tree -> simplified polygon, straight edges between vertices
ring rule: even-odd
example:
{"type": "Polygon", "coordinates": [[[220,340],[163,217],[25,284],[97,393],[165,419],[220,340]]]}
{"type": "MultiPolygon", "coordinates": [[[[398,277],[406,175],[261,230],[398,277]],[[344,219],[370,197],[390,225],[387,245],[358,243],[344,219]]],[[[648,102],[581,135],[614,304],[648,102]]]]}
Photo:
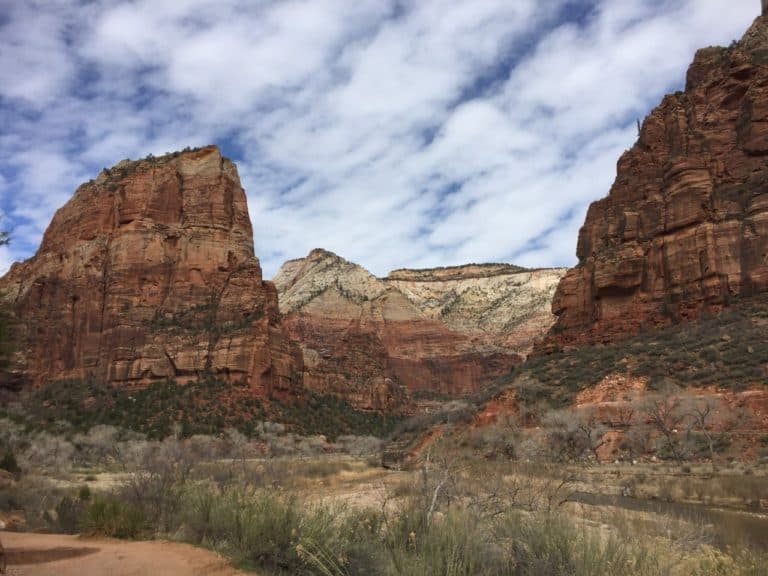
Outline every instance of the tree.
{"type": "Polygon", "coordinates": [[[595,410],[589,408],[578,410],[559,410],[550,412],[544,419],[544,425],[547,430],[548,442],[550,449],[557,460],[564,462],[576,460],[588,453],[595,461],[599,461],[599,450],[605,444],[604,435],[607,429],[598,418],[595,410]]]}
{"type": "Polygon", "coordinates": [[[718,395],[711,395],[707,396],[690,396],[684,399],[686,403],[689,420],[687,435],[696,448],[700,450],[700,444],[698,440],[702,437],[706,441],[713,472],[717,470],[717,452],[727,446],[730,442],[729,432],[735,428],[744,424],[739,422],[739,418],[744,418],[747,414],[733,411],[728,402],[722,397],[718,395]],[[694,433],[698,433],[700,437],[696,438],[694,433]]]}
{"type": "Polygon", "coordinates": [[[678,463],[682,465],[684,453],[678,435],[679,428],[684,422],[687,416],[683,408],[680,397],[670,388],[657,397],[649,399],[645,406],[643,411],[649,423],[664,437],[666,445],[678,463]]]}
{"type": "Polygon", "coordinates": [[[703,434],[707,442],[713,471],[713,473],[716,469],[714,442],[714,438],[710,429],[710,423],[713,406],[712,401],[706,399],[695,403],[691,408],[691,413],[692,421],[689,427],[689,431],[695,428],[703,434]]]}

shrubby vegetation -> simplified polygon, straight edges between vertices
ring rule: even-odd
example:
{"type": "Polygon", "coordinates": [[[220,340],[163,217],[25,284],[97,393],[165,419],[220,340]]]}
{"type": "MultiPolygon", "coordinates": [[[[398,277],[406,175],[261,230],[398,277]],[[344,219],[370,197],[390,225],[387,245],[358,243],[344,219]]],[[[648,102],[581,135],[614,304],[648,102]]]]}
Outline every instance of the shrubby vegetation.
{"type": "MultiPolygon", "coordinates": [[[[332,479],[342,471],[366,472],[360,461],[259,457],[259,445],[233,429],[221,437],[195,436],[186,439],[172,435],[162,441],[151,441],[107,427],[72,436],[70,442],[80,473],[70,466],[70,473],[80,478],[86,469],[101,475],[108,469],[119,481],[109,487],[94,480],[78,484],[46,483],[32,472],[53,472],[67,467],[50,453],[61,454],[63,449],[44,436],[48,452],[36,444],[41,437],[24,438],[24,431],[5,421],[3,442],[16,448],[24,473],[0,507],[24,507],[32,524],[65,531],[124,538],[170,538],[218,550],[244,568],[254,568],[265,574],[372,575],[606,575],[711,574],[765,574],[768,557],[755,551],[728,552],[712,547],[705,529],[690,540],[678,537],[685,530],[676,526],[674,541],[668,537],[669,524],[631,524],[629,515],[592,522],[570,502],[585,478],[561,465],[478,460],[465,451],[438,444],[429,449],[415,469],[386,484],[363,504],[353,505],[327,499],[307,488],[316,479],[332,479]]],[[[271,425],[263,425],[263,434],[285,434],[271,425]]],[[[359,439],[360,447],[378,448],[370,439],[359,439]]]]}
{"type": "Polygon", "coordinates": [[[765,383],[768,378],[765,367],[768,363],[768,346],[760,345],[768,340],[768,295],[758,295],[740,302],[736,301],[720,314],[705,316],[695,321],[650,331],[625,340],[606,345],[586,346],[531,358],[507,379],[510,383],[516,379],[524,379],[543,388],[548,402],[554,407],[566,406],[578,392],[601,381],[607,375],[617,372],[627,372],[637,376],[648,376],[652,388],[660,390],[671,384],[682,388],[698,385],[711,385],[738,391],[751,384],[765,383]]]}
{"type": "Polygon", "coordinates": [[[254,397],[246,383],[228,382],[209,376],[180,386],[172,380],[154,383],[137,390],[105,386],[102,382],[74,380],[56,382],[35,391],[25,401],[26,413],[34,425],[49,428],[57,421],[68,421],[76,430],[84,431],[96,425],[103,424],[140,432],[156,440],[170,435],[175,426],[180,426],[182,435],[186,437],[196,434],[216,434],[227,428],[234,428],[249,436],[258,437],[257,423],[268,418],[284,423],[291,431],[303,435],[324,435],[332,440],[343,434],[384,436],[402,419],[397,416],[389,416],[374,412],[358,410],[339,397],[309,394],[308,399],[294,402],[272,402],[268,409],[260,400],[254,397]]]}

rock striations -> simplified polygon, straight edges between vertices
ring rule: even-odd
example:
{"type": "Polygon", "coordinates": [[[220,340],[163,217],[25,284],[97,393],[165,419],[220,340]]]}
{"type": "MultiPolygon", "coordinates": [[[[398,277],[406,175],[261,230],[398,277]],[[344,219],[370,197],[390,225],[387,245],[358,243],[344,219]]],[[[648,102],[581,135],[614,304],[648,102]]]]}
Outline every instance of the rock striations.
{"type": "Polygon", "coordinates": [[[558,320],[549,337],[550,345],[576,344],[608,341],[647,327],[694,316],[706,309],[719,309],[732,297],[768,291],[768,17],[760,16],[739,43],[727,48],[710,48],[699,50],[688,72],[686,90],[669,96],[644,120],[637,143],[618,162],[617,177],[608,197],[592,204],[579,235],[577,251],[580,265],[569,271],[559,286],[552,305],[558,320]]]}
{"type": "Polygon", "coordinates": [[[535,340],[541,338],[553,324],[555,317],[551,312],[551,302],[558,283],[565,273],[566,269],[544,269],[530,270],[506,264],[471,264],[462,266],[422,270],[397,270],[389,274],[385,281],[399,290],[418,308],[430,318],[442,320],[452,329],[470,336],[491,346],[503,347],[524,355],[529,353],[535,340]]]}
{"type": "Polygon", "coordinates": [[[215,146],[134,162],[124,161],[78,188],[73,198],[56,213],[34,258],[13,267],[0,286],[13,303],[25,327],[27,373],[36,385],[64,379],[89,379],[122,387],[139,387],[171,377],[182,383],[209,373],[226,380],[246,382],[258,396],[291,397],[301,388],[301,358],[298,348],[287,339],[280,324],[276,290],[270,282],[263,282],[260,265],[254,254],[251,228],[245,197],[235,165],[223,157],[215,146]]]}
{"type": "Polygon", "coordinates": [[[451,395],[474,392],[498,376],[506,373],[522,360],[519,355],[500,347],[477,342],[465,333],[453,329],[436,317],[426,313],[393,284],[377,278],[359,266],[324,250],[314,250],[305,258],[287,262],[273,280],[278,289],[285,326],[295,340],[301,344],[304,354],[304,381],[307,387],[320,392],[342,395],[357,407],[371,409],[391,409],[404,406],[411,392],[425,391],[451,395]]]}

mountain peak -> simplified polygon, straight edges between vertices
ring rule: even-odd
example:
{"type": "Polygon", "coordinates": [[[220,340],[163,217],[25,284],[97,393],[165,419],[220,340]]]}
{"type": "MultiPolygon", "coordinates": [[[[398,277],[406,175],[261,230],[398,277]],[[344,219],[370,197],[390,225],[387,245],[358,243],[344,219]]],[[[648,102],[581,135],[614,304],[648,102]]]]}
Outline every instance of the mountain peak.
{"type": "Polygon", "coordinates": [[[281,312],[288,313],[302,308],[330,290],[334,291],[347,300],[357,303],[376,299],[389,290],[388,286],[364,268],[322,248],[315,248],[304,258],[286,261],[273,279],[280,295],[279,303],[281,312]]]}

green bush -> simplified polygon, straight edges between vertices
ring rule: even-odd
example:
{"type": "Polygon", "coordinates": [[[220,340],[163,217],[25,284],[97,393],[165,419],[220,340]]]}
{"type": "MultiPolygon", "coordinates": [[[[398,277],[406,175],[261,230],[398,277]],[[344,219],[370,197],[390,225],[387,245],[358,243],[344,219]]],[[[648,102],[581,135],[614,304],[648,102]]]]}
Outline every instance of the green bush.
{"type": "Polygon", "coordinates": [[[17,479],[21,476],[22,471],[18,464],[14,453],[10,451],[6,451],[2,459],[0,459],[0,469],[7,471],[11,474],[17,479]]]}
{"type": "Polygon", "coordinates": [[[80,501],[86,502],[86,501],[90,500],[92,495],[89,486],[85,485],[83,485],[80,489],[78,493],[78,497],[80,501]]]}
{"type": "Polygon", "coordinates": [[[91,501],[85,511],[81,526],[83,532],[90,535],[100,535],[118,538],[137,539],[147,535],[149,528],[144,511],[139,507],[114,497],[95,496],[91,501]]]}
{"type": "Polygon", "coordinates": [[[403,510],[396,523],[396,529],[387,538],[392,560],[397,574],[419,576],[466,575],[484,574],[489,576],[508,574],[510,565],[508,555],[503,548],[493,541],[488,531],[489,525],[473,513],[463,510],[449,511],[430,524],[426,525],[426,511],[422,506],[403,510]]]}
{"type": "Polygon", "coordinates": [[[59,502],[56,507],[56,515],[54,525],[57,530],[67,534],[72,534],[77,533],[81,526],[83,517],[85,510],[85,503],[80,499],[76,499],[69,496],[64,496],[59,502]]]}
{"type": "Polygon", "coordinates": [[[283,570],[291,574],[313,573],[311,566],[330,565],[330,559],[340,565],[344,565],[350,531],[340,517],[339,511],[326,506],[303,506],[293,497],[277,490],[253,489],[238,486],[219,489],[203,484],[189,488],[182,496],[182,514],[187,532],[187,537],[191,542],[212,547],[226,553],[246,566],[265,568],[275,571],[283,570]]]}

